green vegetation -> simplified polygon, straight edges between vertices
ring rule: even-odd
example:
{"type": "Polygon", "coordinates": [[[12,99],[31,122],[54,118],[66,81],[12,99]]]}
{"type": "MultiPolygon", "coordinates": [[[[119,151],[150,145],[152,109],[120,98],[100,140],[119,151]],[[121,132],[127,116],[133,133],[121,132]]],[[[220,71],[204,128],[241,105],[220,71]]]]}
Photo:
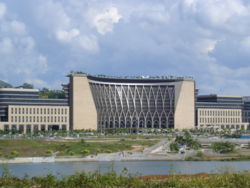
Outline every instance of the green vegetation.
{"type": "Polygon", "coordinates": [[[177,151],[179,150],[179,146],[181,146],[185,145],[190,148],[193,149],[197,150],[198,149],[201,147],[200,143],[196,140],[193,139],[189,131],[185,130],[183,136],[176,136],[175,140],[174,142],[170,144],[170,147],[171,151],[177,151]]]}
{"type": "Polygon", "coordinates": [[[176,187],[181,188],[191,188],[200,187],[213,188],[217,187],[230,188],[245,188],[250,187],[250,173],[239,174],[235,173],[213,174],[182,175],[168,175],[140,177],[133,175],[127,174],[125,169],[122,175],[118,175],[113,171],[105,174],[101,174],[98,172],[90,174],[84,173],[80,173],[59,179],[52,175],[48,175],[44,177],[36,177],[30,178],[26,177],[22,178],[11,177],[8,171],[5,172],[0,180],[0,187],[32,187],[55,188],[67,187],[70,188],[80,187],[97,188],[109,188],[118,187],[131,188],[129,187],[138,188],[157,188],[161,187],[172,188],[176,187]]]}
{"type": "Polygon", "coordinates": [[[224,153],[229,153],[234,151],[234,146],[235,148],[234,144],[233,144],[229,142],[216,142],[212,143],[211,147],[215,152],[224,153]]]}
{"type": "Polygon", "coordinates": [[[179,151],[179,147],[177,143],[175,142],[174,142],[170,144],[170,150],[173,152],[178,152],[179,151]]]}
{"type": "Polygon", "coordinates": [[[0,88],[11,88],[14,87],[10,84],[4,81],[0,80],[0,88]]]}
{"type": "Polygon", "coordinates": [[[145,139],[137,140],[122,140],[124,141],[116,140],[100,140],[102,139],[87,141],[82,139],[66,140],[55,140],[33,139],[5,139],[0,141],[0,152],[2,155],[2,157],[9,158],[18,157],[16,156],[26,157],[45,156],[49,156],[53,153],[55,153],[59,156],[70,156],[74,155],[79,156],[91,155],[99,153],[109,153],[116,152],[133,149],[133,145],[138,145],[142,147],[147,147],[155,144],[160,140],[143,140],[145,139]]]}
{"type": "Polygon", "coordinates": [[[39,92],[40,98],[48,99],[46,98],[51,99],[49,98],[58,99],[64,99],[65,97],[65,92],[61,90],[50,90],[46,88],[44,88],[39,92]]]}

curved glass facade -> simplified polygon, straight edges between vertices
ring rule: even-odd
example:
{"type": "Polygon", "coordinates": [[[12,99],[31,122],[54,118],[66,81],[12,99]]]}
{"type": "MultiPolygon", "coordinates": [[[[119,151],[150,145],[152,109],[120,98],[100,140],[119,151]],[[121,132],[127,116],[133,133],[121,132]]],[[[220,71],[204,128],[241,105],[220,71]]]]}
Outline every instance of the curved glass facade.
{"type": "Polygon", "coordinates": [[[93,97],[96,106],[98,122],[98,127],[103,129],[108,128],[174,128],[174,123],[175,89],[174,85],[171,85],[163,83],[138,83],[140,84],[132,83],[119,83],[99,81],[89,79],[89,82],[93,97]]]}

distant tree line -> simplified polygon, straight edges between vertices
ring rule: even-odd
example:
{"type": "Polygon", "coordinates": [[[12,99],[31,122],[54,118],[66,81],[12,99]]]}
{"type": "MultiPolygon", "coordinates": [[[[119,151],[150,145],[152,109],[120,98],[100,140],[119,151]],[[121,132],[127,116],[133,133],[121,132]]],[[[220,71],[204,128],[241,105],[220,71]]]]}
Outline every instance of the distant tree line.
{"type": "Polygon", "coordinates": [[[66,98],[65,93],[64,91],[60,90],[49,90],[48,88],[44,88],[42,89],[41,89],[39,93],[39,97],[41,98],[48,99],[46,98],[51,99],[49,98],[58,99],[62,99],[66,98]]]}

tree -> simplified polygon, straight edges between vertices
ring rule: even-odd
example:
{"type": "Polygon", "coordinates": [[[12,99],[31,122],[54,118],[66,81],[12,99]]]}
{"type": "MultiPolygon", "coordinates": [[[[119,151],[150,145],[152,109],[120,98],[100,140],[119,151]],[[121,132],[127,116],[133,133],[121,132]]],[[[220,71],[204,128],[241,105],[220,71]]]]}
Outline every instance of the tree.
{"type": "Polygon", "coordinates": [[[178,144],[175,142],[174,142],[170,144],[170,150],[174,152],[178,152],[179,150],[178,144]]]}
{"type": "Polygon", "coordinates": [[[212,143],[211,147],[215,152],[224,153],[228,153],[233,151],[234,149],[234,144],[233,144],[229,142],[215,142],[213,143],[212,143]]]}
{"type": "Polygon", "coordinates": [[[89,154],[89,150],[87,149],[83,149],[85,150],[81,150],[83,151],[81,152],[84,156],[88,154],[89,154]]]}
{"type": "Polygon", "coordinates": [[[18,88],[31,89],[35,88],[34,87],[33,84],[29,83],[24,83],[23,85],[16,87],[18,88]]]}

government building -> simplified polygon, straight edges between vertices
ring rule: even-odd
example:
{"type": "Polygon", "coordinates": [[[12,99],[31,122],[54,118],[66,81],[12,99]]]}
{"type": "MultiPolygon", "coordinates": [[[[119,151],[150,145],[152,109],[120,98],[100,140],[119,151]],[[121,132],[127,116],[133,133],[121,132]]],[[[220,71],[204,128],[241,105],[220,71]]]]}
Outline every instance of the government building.
{"type": "Polygon", "coordinates": [[[43,99],[39,97],[39,90],[35,89],[11,88],[0,88],[0,129],[7,131],[32,132],[54,130],[73,130],[90,129],[94,130],[127,129],[135,130],[142,129],[185,129],[200,128],[205,129],[209,128],[222,129],[250,129],[250,98],[248,97],[217,95],[198,95],[198,91],[195,86],[195,80],[189,77],[142,77],[108,77],[103,75],[95,76],[84,73],[76,72],[68,75],[69,79],[69,83],[62,85],[66,96],[64,99],[43,99]]]}
{"type": "Polygon", "coordinates": [[[149,128],[155,128],[162,129],[171,128],[178,129],[193,128],[195,123],[195,81],[191,78],[186,78],[180,77],[176,78],[172,77],[141,77],[123,78],[100,76],[93,76],[85,74],[79,74],[75,73],[69,75],[70,83],[64,86],[69,99],[71,121],[70,123],[71,129],[97,129],[102,130],[109,129],[132,128],[130,129],[149,128]]]}

